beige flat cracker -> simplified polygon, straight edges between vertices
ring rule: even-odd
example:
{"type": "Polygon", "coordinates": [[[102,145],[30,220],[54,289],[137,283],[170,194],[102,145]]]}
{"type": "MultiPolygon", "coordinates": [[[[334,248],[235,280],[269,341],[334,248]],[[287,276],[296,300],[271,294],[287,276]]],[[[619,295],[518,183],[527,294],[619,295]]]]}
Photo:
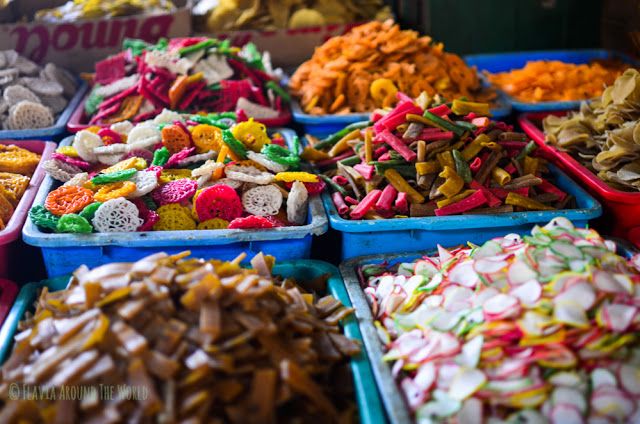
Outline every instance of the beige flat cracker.
{"type": "Polygon", "coordinates": [[[9,125],[11,129],[18,130],[42,128],[46,128],[52,126],[54,123],[54,117],[50,109],[40,104],[28,101],[22,101],[11,107],[9,113],[9,125]]]}

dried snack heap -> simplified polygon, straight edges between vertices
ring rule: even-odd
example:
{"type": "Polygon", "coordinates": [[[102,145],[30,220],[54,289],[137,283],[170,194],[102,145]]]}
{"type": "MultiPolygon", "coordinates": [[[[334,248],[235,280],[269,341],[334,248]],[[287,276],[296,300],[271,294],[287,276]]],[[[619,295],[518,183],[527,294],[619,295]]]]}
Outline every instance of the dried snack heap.
{"type": "Polygon", "coordinates": [[[630,66],[616,61],[595,61],[589,64],[575,64],[558,61],[529,61],[523,68],[495,74],[486,73],[488,80],[518,101],[529,102],[567,101],[585,100],[601,96],[605,85],[609,85],[630,66]]]}
{"type": "Polygon", "coordinates": [[[385,264],[366,265],[361,270],[363,288],[369,301],[378,331],[394,376],[417,423],[453,423],[478,424],[490,422],[511,423],[640,423],[640,346],[637,341],[640,328],[640,256],[628,260],[615,254],[615,243],[602,239],[594,230],[577,229],[565,218],[556,218],[543,228],[535,226],[530,236],[509,235],[491,240],[482,245],[450,250],[439,248],[439,255],[389,267],[385,264]]]}
{"type": "Polygon", "coordinates": [[[316,49],[311,59],[301,65],[291,78],[289,86],[293,94],[299,98],[305,112],[316,115],[359,112],[370,112],[379,107],[390,107],[396,104],[396,92],[400,91],[416,97],[423,91],[432,96],[439,94],[450,100],[463,96],[472,101],[487,101],[496,94],[483,90],[475,69],[467,66],[458,55],[444,52],[442,43],[433,43],[429,36],[420,37],[416,31],[403,31],[393,21],[371,22],[354,28],[345,35],[332,38],[316,49]]]}
{"type": "Polygon", "coordinates": [[[40,155],[14,145],[6,145],[0,144],[0,230],[4,229],[29,185],[30,179],[41,159],[40,155]]]}
{"type": "Polygon", "coordinates": [[[635,69],[628,69],[611,85],[605,89],[600,98],[582,104],[579,112],[570,112],[567,117],[549,116],[543,122],[547,142],[570,154],[577,160],[612,187],[621,190],[634,191],[640,189],[640,125],[640,73],[635,69]]]}
{"type": "Polygon", "coordinates": [[[202,0],[194,9],[194,13],[207,13],[206,24],[206,29],[213,32],[220,31],[255,29],[261,30],[312,27],[330,24],[347,24],[353,22],[360,22],[376,19],[380,20],[391,17],[390,8],[381,0],[307,0],[303,1],[295,0],[224,0],[214,3],[215,7],[207,12],[200,10],[207,6],[211,7],[212,1],[202,0]]]}
{"type": "Polygon", "coordinates": [[[573,198],[548,181],[546,161],[536,155],[535,143],[505,123],[492,121],[487,116],[490,105],[457,100],[448,105],[422,95],[415,101],[400,93],[398,106],[385,114],[377,113],[371,114],[371,121],[353,124],[321,141],[309,137],[311,145],[304,150],[303,157],[315,163],[324,173],[321,177],[331,188],[333,202],[340,216],[351,220],[453,215],[470,213],[491,214],[519,211],[560,209],[568,206],[573,198]]]}
{"type": "Polygon", "coordinates": [[[55,292],[41,291],[34,315],[22,323],[13,352],[2,368],[2,383],[0,387],[0,422],[217,422],[242,423],[353,422],[354,408],[346,365],[349,357],[359,352],[359,345],[341,334],[339,321],[353,312],[333,297],[318,294],[325,291],[322,281],[296,281],[270,275],[273,258],[256,255],[249,270],[238,265],[243,256],[232,262],[208,261],[158,253],[134,263],[113,263],[89,270],[85,266],[78,269],[67,289],[55,292]],[[13,383],[44,388],[79,387],[97,392],[101,386],[127,386],[138,395],[129,398],[114,389],[113,399],[85,396],[68,401],[43,397],[36,400],[15,400],[8,388],[13,383]]]}
{"type": "Polygon", "coordinates": [[[77,83],[74,77],[66,71],[51,63],[42,67],[12,50],[0,51],[0,122],[3,130],[24,130],[52,127],[57,116],[63,111],[77,90],[77,83]]]}
{"type": "Polygon", "coordinates": [[[30,212],[30,219],[42,229],[63,233],[128,232],[158,230],[266,229],[306,223],[310,197],[322,191],[325,185],[316,175],[300,171],[299,144],[297,138],[293,141],[293,150],[288,150],[280,133],[269,136],[264,125],[252,119],[236,123],[234,113],[207,115],[183,115],[165,110],[153,120],[134,125],[127,121],[115,124],[108,128],[93,128],[76,133],[72,146],[63,146],[43,165],[48,174],[63,185],[50,192],[43,205],[34,206],[30,212]]]}
{"type": "Polygon", "coordinates": [[[90,123],[107,125],[127,120],[138,122],[153,118],[165,108],[185,112],[221,112],[234,111],[258,119],[276,119],[286,112],[288,95],[279,85],[277,75],[271,67],[268,53],[261,54],[253,44],[247,43],[242,49],[230,46],[230,42],[211,38],[194,37],[159,41],[155,46],[139,40],[125,40],[123,52],[95,64],[95,84],[85,104],[85,111],[90,123]]]}

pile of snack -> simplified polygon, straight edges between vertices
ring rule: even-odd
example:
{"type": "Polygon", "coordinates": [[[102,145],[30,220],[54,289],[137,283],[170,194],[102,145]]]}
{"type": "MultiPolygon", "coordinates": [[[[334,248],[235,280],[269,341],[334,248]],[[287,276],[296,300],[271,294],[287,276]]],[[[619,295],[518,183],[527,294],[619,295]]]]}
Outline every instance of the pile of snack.
{"type": "Polygon", "coordinates": [[[582,104],[579,112],[571,112],[566,116],[561,117],[550,115],[544,119],[543,124],[547,142],[570,154],[586,167],[598,175],[598,177],[614,188],[622,190],[635,191],[640,189],[640,153],[637,147],[640,142],[640,73],[635,69],[628,69],[609,86],[605,89],[600,98],[582,104]]]}
{"type": "Polygon", "coordinates": [[[52,126],[58,116],[65,108],[70,100],[76,92],[77,83],[73,76],[63,69],[49,62],[43,68],[12,50],[0,51],[0,123],[3,130],[20,130],[44,128],[52,126]]]}
{"type": "Polygon", "coordinates": [[[35,14],[35,20],[39,21],[54,22],[73,22],[78,20],[106,18],[144,14],[148,15],[162,13],[170,13],[176,9],[175,5],[169,0],[71,0],[57,7],[38,10],[35,14]]]}
{"type": "Polygon", "coordinates": [[[491,214],[533,210],[551,210],[565,208],[573,198],[548,181],[548,171],[545,160],[535,155],[535,143],[505,123],[489,120],[489,104],[455,100],[450,104],[442,103],[440,99],[422,95],[415,101],[400,93],[398,106],[388,112],[371,114],[371,121],[353,124],[321,141],[309,136],[311,147],[306,148],[303,156],[325,171],[321,176],[331,188],[333,202],[339,214],[346,219],[378,219],[409,216],[414,217],[462,214],[491,214]]]}
{"type": "Polygon", "coordinates": [[[261,54],[251,42],[242,48],[231,47],[229,41],[224,41],[199,37],[167,40],[151,45],[140,40],[125,40],[123,52],[96,63],[94,80],[95,84],[85,104],[85,112],[90,124],[107,125],[128,120],[138,122],[153,118],[165,108],[186,112],[223,112],[234,111],[258,119],[276,119],[286,112],[289,96],[280,86],[276,74],[272,68],[268,54],[261,54]]]}
{"type": "Polygon", "coordinates": [[[345,35],[332,38],[316,49],[311,59],[300,66],[291,78],[289,86],[293,94],[299,98],[303,110],[312,115],[339,114],[358,112],[371,112],[380,107],[392,107],[397,103],[396,94],[399,90],[416,98],[423,91],[432,96],[439,94],[450,100],[463,96],[472,101],[488,101],[495,96],[494,91],[483,89],[475,69],[468,67],[458,55],[445,52],[442,43],[434,43],[428,35],[420,37],[416,31],[402,30],[392,20],[384,22],[371,22],[354,28],[345,35]]]}
{"type": "Polygon", "coordinates": [[[4,229],[14,212],[14,211],[28,187],[31,178],[41,159],[40,155],[15,145],[8,145],[0,144],[0,230],[4,229]]]}
{"type": "Polygon", "coordinates": [[[316,175],[299,171],[300,163],[298,140],[293,140],[293,150],[289,150],[280,134],[269,136],[264,125],[252,120],[236,123],[234,113],[186,116],[165,110],[153,120],[134,125],[129,122],[114,124],[109,128],[84,130],[77,133],[71,146],[63,146],[43,165],[50,177],[64,184],[48,194],[43,205],[34,206],[29,214],[32,221],[41,228],[63,233],[120,232],[162,230],[229,229],[261,229],[304,224],[307,218],[309,197],[322,191],[325,185],[316,175]]]}
{"type": "Polygon", "coordinates": [[[517,100],[523,102],[573,101],[591,99],[601,95],[605,85],[611,85],[615,79],[627,69],[629,65],[616,61],[594,61],[588,64],[575,64],[558,61],[544,61],[529,61],[523,68],[495,74],[486,73],[489,81],[517,100]]]}
{"type": "Polygon", "coordinates": [[[488,241],[483,245],[449,251],[440,247],[438,255],[390,267],[385,264],[364,266],[360,271],[379,335],[386,349],[385,356],[417,422],[444,423],[520,422],[533,423],[571,423],[640,422],[640,347],[638,343],[640,295],[640,261],[638,257],[629,260],[617,255],[615,244],[602,238],[593,230],[577,229],[565,218],[557,218],[542,228],[536,227],[524,238],[514,234],[488,241]]]}
{"type": "Polygon", "coordinates": [[[251,268],[240,267],[241,256],[231,262],[187,258],[188,253],[171,256],[159,252],[135,263],[112,263],[90,270],[83,266],[76,271],[67,289],[54,292],[42,291],[33,317],[23,322],[12,354],[3,366],[0,396],[4,405],[1,416],[2,422],[34,422],[50,420],[61,422],[89,422],[109,420],[113,422],[205,422],[214,418],[230,423],[351,422],[354,418],[354,404],[347,359],[360,351],[359,344],[341,334],[339,322],[353,312],[330,295],[323,296],[326,281],[296,281],[271,275],[273,259],[260,254],[253,258],[251,268]],[[112,400],[101,396],[79,396],[65,402],[43,396],[34,401],[15,400],[8,388],[15,383],[43,387],[82,386],[97,391],[100,386],[126,386],[135,392],[130,396],[114,391],[112,400]]]}
{"type": "Polygon", "coordinates": [[[392,14],[390,8],[381,0],[283,0],[222,0],[213,2],[208,0],[202,0],[194,9],[207,9],[206,30],[213,31],[246,30],[251,29],[268,30],[286,28],[299,28],[320,26],[330,24],[342,24],[367,21],[373,19],[381,20],[391,18],[392,14]]]}

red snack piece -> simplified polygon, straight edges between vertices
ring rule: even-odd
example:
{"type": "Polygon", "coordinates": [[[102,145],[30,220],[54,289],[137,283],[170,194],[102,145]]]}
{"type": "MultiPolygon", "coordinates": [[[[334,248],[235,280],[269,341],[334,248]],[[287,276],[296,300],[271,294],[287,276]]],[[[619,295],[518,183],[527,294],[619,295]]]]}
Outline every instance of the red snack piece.
{"type": "Polygon", "coordinates": [[[91,168],[91,164],[82,160],[70,157],[60,153],[53,153],[52,158],[77,167],[83,170],[87,170],[91,168]]]}
{"type": "Polygon", "coordinates": [[[206,188],[200,193],[195,202],[195,207],[196,213],[200,222],[215,218],[220,218],[231,221],[241,216],[243,212],[242,203],[240,198],[234,189],[224,184],[220,184],[206,188]]]}
{"type": "Polygon", "coordinates": [[[124,52],[117,55],[109,57],[96,63],[95,68],[95,82],[104,85],[125,77],[125,57],[124,52]]]}
{"type": "MultiPolygon", "coordinates": [[[[313,195],[322,193],[326,186],[326,183],[322,180],[317,181],[319,182],[311,183],[305,182],[303,183],[309,195],[313,195]]],[[[293,185],[293,182],[289,182],[285,183],[285,185],[288,190],[292,190],[291,189],[293,185]]]]}
{"type": "Polygon", "coordinates": [[[153,230],[153,226],[159,221],[160,217],[158,213],[148,208],[148,206],[139,198],[131,200],[136,206],[139,212],[139,217],[144,221],[142,225],[138,227],[137,231],[149,231],[153,230]]]}
{"type": "Polygon", "coordinates": [[[180,162],[185,159],[195,151],[195,147],[190,147],[192,148],[187,148],[183,149],[179,152],[172,155],[168,160],[164,167],[169,168],[179,165],[180,162]]]}
{"type": "Polygon", "coordinates": [[[180,179],[178,180],[172,181],[154,190],[151,194],[154,201],[160,206],[173,203],[179,203],[192,197],[195,193],[198,187],[197,182],[190,179],[180,179]]]}
{"type": "Polygon", "coordinates": [[[261,216],[252,215],[242,218],[237,218],[233,220],[229,223],[228,229],[265,229],[274,228],[275,226],[273,222],[261,216]]]}
{"type": "Polygon", "coordinates": [[[155,173],[157,178],[160,178],[164,168],[162,166],[156,165],[151,165],[145,170],[148,171],[153,172],[155,173]]]}
{"type": "Polygon", "coordinates": [[[108,128],[102,128],[98,131],[97,135],[101,137],[104,144],[107,145],[116,144],[122,142],[122,138],[120,134],[115,131],[108,128]]]}

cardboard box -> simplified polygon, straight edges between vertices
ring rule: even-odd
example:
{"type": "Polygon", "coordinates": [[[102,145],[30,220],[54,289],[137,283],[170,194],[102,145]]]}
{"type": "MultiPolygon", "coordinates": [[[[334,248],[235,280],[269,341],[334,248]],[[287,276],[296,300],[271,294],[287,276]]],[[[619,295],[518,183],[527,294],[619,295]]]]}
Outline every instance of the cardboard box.
{"type": "Polygon", "coordinates": [[[256,30],[231,31],[227,32],[204,33],[199,35],[231,40],[233,45],[241,46],[252,41],[260,51],[266,51],[270,53],[273,65],[287,69],[294,68],[311,57],[316,47],[322,44],[331,37],[341,35],[361,23],[351,23],[349,24],[333,24],[321,26],[296,29],[284,29],[264,31],[256,30]]]}
{"type": "MultiPolygon", "coordinates": [[[[76,72],[92,71],[95,62],[120,51],[124,38],[138,38],[150,42],[156,42],[159,38],[181,37],[188,36],[191,32],[191,0],[175,0],[174,3],[179,9],[170,14],[138,15],[106,19],[100,19],[58,23],[39,22],[0,24],[0,50],[12,49],[38,63],[52,62],[76,72]]],[[[43,7],[43,0],[21,0],[17,2],[21,9],[16,16],[32,16],[34,9],[43,7]]],[[[49,5],[59,4],[61,1],[45,2],[49,5]]]]}

